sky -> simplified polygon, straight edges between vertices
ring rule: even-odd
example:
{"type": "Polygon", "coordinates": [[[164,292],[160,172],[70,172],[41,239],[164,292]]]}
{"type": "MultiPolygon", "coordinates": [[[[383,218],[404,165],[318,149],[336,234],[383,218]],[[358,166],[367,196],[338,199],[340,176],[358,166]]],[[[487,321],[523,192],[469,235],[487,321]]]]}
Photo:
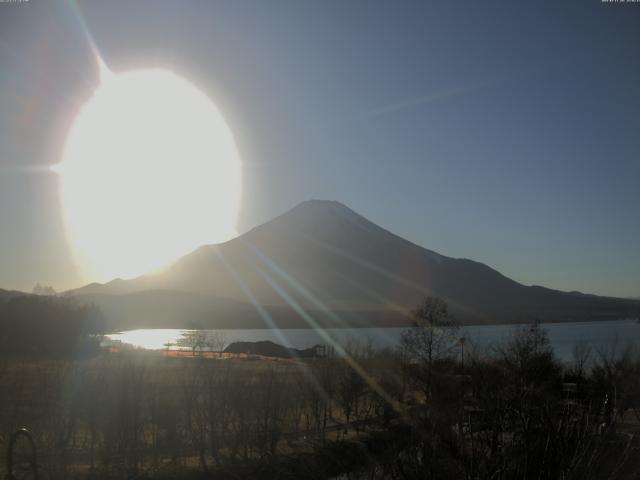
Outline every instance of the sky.
{"type": "Polygon", "coordinates": [[[108,67],[115,72],[146,68],[167,68],[193,83],[218,106],[234,135],[243,163],[243,196],[237,231],[244,232],[310,198],[337,200],[396,234],[445,255],[475,259],[522,283],[615,296],[640,296],[640,3],[603,3],[599,0],[467,2],[299,1],[31,1],[0,4],[0,288],[30,290],[38,282],[64,291],[87,281],[75,267],[64,230],[57,175],[48,168],[60,161],[66,136],[77,113],[98,85],[99,73],[91,41],[108,67]]]}

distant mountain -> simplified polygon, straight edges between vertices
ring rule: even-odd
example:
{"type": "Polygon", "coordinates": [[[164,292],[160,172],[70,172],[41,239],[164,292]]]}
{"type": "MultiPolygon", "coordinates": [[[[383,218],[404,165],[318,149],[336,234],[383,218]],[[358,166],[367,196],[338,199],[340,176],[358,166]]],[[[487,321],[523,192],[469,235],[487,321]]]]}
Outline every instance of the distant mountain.
{"type": "Polygon", "coordinates": [[[616,318],[637,315],[640,305],[637,301],[558,291],[536,286],[523,286],[485,265],[471,260],[450,258],[414,244],[380,227],[338,202],[313,200],[302,203],[286,213],[226,243],[202,247],[180,259],[162,272],[128,280],[117,279],[106,284],[92,284],[68,293],[105,306],[128,323],[173,325],[204,322],[207,326],[226,325],[239,328],[269,325],[270,321],[289,326],[309,327],[316,322],[326,326],[405,325],[410,311],[426,295],[439,296],[448,302],[454,315],[464,323],[524,322],[533,320],[552,321],[616,318]]]}
{"type": "Polygon", "coordinates": [[[0,289],[0,302],[4,302],[9,300],[14,297],[19,296],[28,295],[27,293],[19,291],[11,290],[6,290],[0,289]]]}

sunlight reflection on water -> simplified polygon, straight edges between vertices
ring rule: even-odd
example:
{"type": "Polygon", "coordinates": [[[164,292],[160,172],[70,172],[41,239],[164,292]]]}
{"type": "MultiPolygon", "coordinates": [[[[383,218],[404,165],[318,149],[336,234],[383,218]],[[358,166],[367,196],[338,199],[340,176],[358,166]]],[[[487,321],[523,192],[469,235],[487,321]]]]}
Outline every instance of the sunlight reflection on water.
{"type": "MultiPolygon", "coordinates": [[[[570,361],[575,342],[582,340],[589,342],[595,350],[606,350],[617,340],[617,349],[624,349],[627,345],[640,346],[640,325],[633,320],[615,320],[613,321],[553,323],[541,325],[547,332],[552,346],[560,359],[570,361]]],[[[254,341],[268,340],[293,348],[308,348],[314,345],[325,343],[320,335],[312,329],[283,329],[278,331],[262,329],[247,329],[245,330],[207,330],[207,335],[211,338],[216,337],[224,339],[225,345],[238,341],[254,341]]],[[[107,335],[105,345],[122,343],[136,347],[150,350],[173,349],[189,349],[184,340],[194,330],[168,329],[138,329],[107,335]]],[[[361,328],[359,329],[325,329],[326,333],[339,344],[344,345],[349,342],[370,343],[376,347],[395,347],[404,328],[361,328]]],[[[492,345],[508,339],[518,326],[512,325],[465,326],[461,332],[472,342],[480,346],[492,345]]]]}
{"type": "Polygon", "coordinates": [[[139,329],[126,331],[106,336],[111,342],[119,342],[139,348],[154,350],[164,349],[168,347],[175,348],[179,340],[183,339],[185,335],[189,333],[189,330],[170,329],[139,329]]]}

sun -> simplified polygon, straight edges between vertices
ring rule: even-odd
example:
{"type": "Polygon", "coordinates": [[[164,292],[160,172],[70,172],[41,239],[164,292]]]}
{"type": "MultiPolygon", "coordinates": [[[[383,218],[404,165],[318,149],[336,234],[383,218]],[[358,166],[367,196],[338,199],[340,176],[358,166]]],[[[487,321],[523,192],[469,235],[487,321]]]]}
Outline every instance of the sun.
{"type": "Polygon", "coordinates": [[[159,268],[202,245],[226,241],[234,236],[241,195],[241,162],[232,133],[220,112],[210,99],[189,82],[169,70],[135,70],[117,75],[104,70],[99,87],[80,111],[67,137],[62,160],[54,169],[60,176],[60,195],[67,236],[77,262],[88,279],[103,281],[118,277],[130,278],[159,268]]]}

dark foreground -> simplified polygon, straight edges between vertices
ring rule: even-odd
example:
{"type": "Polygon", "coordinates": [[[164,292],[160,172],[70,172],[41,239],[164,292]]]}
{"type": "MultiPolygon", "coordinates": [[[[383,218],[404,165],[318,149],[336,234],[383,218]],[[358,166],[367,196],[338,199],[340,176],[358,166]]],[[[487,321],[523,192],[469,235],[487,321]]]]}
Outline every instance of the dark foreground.
{"type": "Polygon", "coordinates": [[[478,351],[458,339],[444,337],[441,330],[423,327],[407,337],[398,351],[377,351],[360,346],[348,349],[348,357],[333,356],[311,359],[255,360],[169,357],[147,352],[102,353],[88,360],[23,360],[6,358],[0,364],[0,448],[5,452],[9,433],[24,425],[32,431],[37,448],[40,479],[192,478],[277,478],[508,479],[514,478],[617,479],[635,478],[640,467],[640,358],[632,351],[592,352],[587,345],[577,345],[572,365],[560,365],[554,358],[542,330],[534,326],[523,329],[508,342],[489,351],[478,351]]]}

